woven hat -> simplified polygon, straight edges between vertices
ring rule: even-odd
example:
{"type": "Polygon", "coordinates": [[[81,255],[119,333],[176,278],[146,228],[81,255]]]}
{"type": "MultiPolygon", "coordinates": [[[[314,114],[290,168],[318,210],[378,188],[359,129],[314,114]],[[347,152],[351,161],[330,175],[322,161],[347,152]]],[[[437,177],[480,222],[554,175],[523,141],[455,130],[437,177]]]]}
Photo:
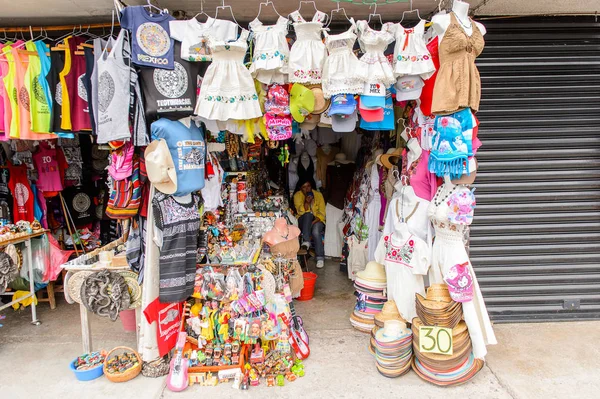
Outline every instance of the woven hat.
{"type": "Polygon", "coordinates": [[[382,283],[387,281],[384,266],[376,262],[372,261],[368,262],[364,270],[357,273],[357,277],[362,280],[365,280],[371,282],[375,282],[382,283]]]}
{"type": "Polygon", "coordinates": [[[406,323],[402,322],[399,320],[390,319],[385,321],[384,328],[377,331],[376,336],[376,340],[379,342],[389,342],[398,340],[410,333],[410,331],[406,327],[406,323]]]}
{"type": "Polygon", "coordinates": [[[132,271],[120,271],[119,273],[125,280],[128,286],[128,290],[130,295],[130,305],[129,309],[133,309],[141,306],[142,300],[142,290],[140,285],[138,281],[138,274],[132,271]]]}
{"type": "Polygon", "coordinates": [[[314,98],[314,107],[313,114],[320,114],[324,112],[328,109],[330,104],[330,99],[325,99],[321,86],[316,86],[309,89],[313,92],[314,98]]]}
{"type": "Polygon", "coordinates": [[[483,367],[484,361],[480,359],[474,359],[472,353],[465,361],[454,370],[443,372],[430,368],[423,364],[417,357],[413,358],[412,367],[419,377],[424,380],[439,386],[456,386],[467,382],[473,378],[483,367]]]}
{"type": "Polygon", "coordinates": [[[153,183],[156,189],[166,194],[174,194],[177,190],[177,174],[173,160],[167,144],[164,139],[159,139],[151,142],[147,147],[145,151],[145,160],[146,168],[149,180],[153,183]]]}
{"type": "Polygon", "coordinates": [[[67,288],[68,290],[68,294],[71,300],[76,303],[80,304],[82,303],[81,296],[81,288],[86,278],[90,275],[94,273],[93,271],[79,271],[72,274],[68,279],[68,284],[67,288]]]}
{"type": "Polygon", "coordinates": [[[382,327],[384,326],[385,321],[390,320],[397,320],[406,323],[407,321],[403,318],[399,312],[396,304],[394,300],[389,300],[384,304],[381,312],[375,315],[374,319],[377,326],[382,327]]]}

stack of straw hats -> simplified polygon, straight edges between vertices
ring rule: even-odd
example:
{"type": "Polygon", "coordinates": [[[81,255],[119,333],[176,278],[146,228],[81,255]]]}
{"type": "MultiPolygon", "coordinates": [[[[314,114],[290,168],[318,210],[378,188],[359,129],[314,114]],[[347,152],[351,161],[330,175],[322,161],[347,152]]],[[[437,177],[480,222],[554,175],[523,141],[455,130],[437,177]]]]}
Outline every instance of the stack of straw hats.
{"type": "Polygon", "coordinates": [[[362,332],[369,333],[373,328],[375,324],[374,317],[377,313],[380,313],[387,299],[385,293],[387,285],[386,275],[383,265],[373,262],[368,262],[364,270],[358,273],[354,282],[357,298],[357,302],[354,310],[350,318],[350,322],[354,328],[362,332]]]}
{"type": "Polygon", "coordinates": [[[376,365],[379,373],[387,377],[392,378],[398,377],[404,374],[411,368],[412,350],[412,342],[413,334],[411,330],[406,328],[406,324],[398,320],[386,320],[383,328],[379,328],[374,335],[376,365]]]}
{"type": "Polygon", "coordinates": [[[372,354],[375,355],[375,335],[379,329],[384,327],[385,321],[390,320],[397,320],[402,322],[406,324],[407,322],[400,314],[394,300],[389,300],[384,304],[381,312],[375,315],[374,320],[375,325],[371,332],[371,336],[369,349],[372,354]]]}
{"type": "Polygon", "coordinates": [[[436,385],[443,386],[458,385],[469,381],[483,366],[483,361],[473,357],[471,340],[466,324],[462,319],[463,315],[461,304],[451,300],[446,284],[435,284],[428,288],[426,299],[417,293],[416,311],[418,316],[412,320],[413,346],[415,357],[412,363],[412,368],[421,378],[436,385]],[[452,329],[453,350],[451,355],[421,352],[419,344],[420,340],[419,331],[420,326],[438,326],[452,329]]]}

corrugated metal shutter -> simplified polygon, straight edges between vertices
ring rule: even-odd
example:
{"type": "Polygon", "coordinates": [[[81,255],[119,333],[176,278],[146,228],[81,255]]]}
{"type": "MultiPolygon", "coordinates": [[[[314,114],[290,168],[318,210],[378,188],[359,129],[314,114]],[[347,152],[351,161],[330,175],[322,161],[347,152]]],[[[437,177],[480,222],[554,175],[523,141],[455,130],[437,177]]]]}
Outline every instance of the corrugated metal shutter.
{"type": "Polygon", "coordinates": [[[585,19],[487,22],[486,48],[477,62],[482,79],[482,100],[478,117],[480,121],[480,137],[484,144],[478,154],[480,169],[476,183],[478,204],[471,232],[470,254],[492,319],[496,321],[522,321],[600,318],[600,23],[585,19]]]}

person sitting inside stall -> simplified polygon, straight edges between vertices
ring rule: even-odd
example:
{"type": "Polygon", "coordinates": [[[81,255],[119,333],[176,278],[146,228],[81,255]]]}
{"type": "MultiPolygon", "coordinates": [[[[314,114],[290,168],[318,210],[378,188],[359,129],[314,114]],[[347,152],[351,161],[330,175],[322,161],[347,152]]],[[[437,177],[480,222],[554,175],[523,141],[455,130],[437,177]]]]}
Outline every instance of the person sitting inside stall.
{"type": "Polygon", "coordinates": [[[316,268],[323,268],[325,256],[324,253],[323,235],[325,228],[325,217],[326,213],[325,209],[326,205],[322,194],[318,191],[314,190],[315,184],[314,179],[301,179],[296,186],[296,191],[293,197],[294,205],[296,209],[298,217],[298,222],[302,237],[302,247],[307,250],[310,248],[312,238],[317,262],[316,263],[316,268]]]}

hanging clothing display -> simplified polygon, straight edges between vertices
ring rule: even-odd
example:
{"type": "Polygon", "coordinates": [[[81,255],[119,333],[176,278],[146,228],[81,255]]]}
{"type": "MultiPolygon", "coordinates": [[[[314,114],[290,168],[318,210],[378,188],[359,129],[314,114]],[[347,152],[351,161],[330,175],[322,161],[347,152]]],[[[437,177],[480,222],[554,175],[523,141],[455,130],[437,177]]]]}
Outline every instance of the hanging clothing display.
{"type": "Polygon", "coordinates": [[[91,131],[91,122],[88,114],[89,110],[87,102],[88,97],[83,81],[86,72],[85,57],[82,55],[76,55],[77,47],[85,42],[85,38],[79,37],[71,37],[64,40],[68,48],[65,52],[65,62],[64,67],[60,75],[60,79],[62,87],[62,108],[63,118],[61,121],[61,129],[67,129],[79,132],[84,130],[91,131]]]}
{"type": "MultiPolygon", "coordinates": [[[[30,130],[34,132],[45,133],[49,133],[51,126],[51,107],[49,104],[46,89],[48,89],[48,85],[43,86],[42,82],[46,82],[46,75],[50,66],[50,62],[44,51],[41,57],[38,55],[28,57],[29,68],[28,68],[24,78],[24,86],[27,93],[29,93],[30,130]]],[[[33,42],[26,42],[26,50],[39,54],[37,45],[33,42]]]]}
{"type": "Polygon", "coordinates": [[[206,22],[202,23],[195,18],[187,20],[169,20],[170,36],[180,43],[180,48],[174,48],[174,54],[179,55],[179,59],[191,62],[212,61],[212,54],[208,42],[208,36],[224,41],[231,41],[236,39],[238,34],[238,26],[233,22],[226,20],[215,19],[208,16],[206,22]]]}
{"type": "Polygon", "coordinates": [[[429,256],[430,248],[425,241],[410,233],[406,227],[399,232],[396,228],[393,233],[383,236],[377,246],[374,257],[375,261],[385,266],[387,281],[387,294],[388,300],[394,300],[402,317],[407,320],[411,320],[417,316],[415,300],[415,294],[425,295],[423,276],[427,274],[430,261],[429,256]]]}
{"type": "Polygon", "coordinates": [[[151,122],[159,118],[177,119],[189,116],[193,112],[197,99],[197,81],[201,68],[200,64],[193,62],[189,62],[180,57],[178,50],[183,46],[180,42],[176,41],[174,46],[176,53],[174,57],[174,69],[168,70],[161,68],[140,68],[141,86],[144,94],[145,104],[145,114],[147,119],[151,122]]]}
{"type": "Polygon", "coordinates": [[[170,36],[170,31],[169,22],[175,20],[167,11],[160,14],[152,14],[143,6],[129,6],[122,9],[120,22],[121,26],[131,32],[133,40],[132,51],[132,62],[140,66],[152,67],[170,69],[174,69],[173,58],[174,51],[173,46],[173,40],[170,36]]]}
{"type": "Polygon", "coordinates": [[[337,94],[361,94],[368,79],[368,68],[366,64],[360,62],[354,53],[353,50],[357,37],[356,33],[357,27],[352,18],[350,28],[345,32],[335,35],[330,35],[325,32],[325,42],[328,52],[328,56],[324,64],[322,80],[323,93],[325,98],[329,98],[337,94]]]}
{"type": "Polygon", "coordinates": [[[249,24],[254,42],[254,49],[253,53],[252,64],[249,69],[253,77],[260,82],[268,85],[273,84],[283,84],[287,83],[288,66],[289,58],[289,47],[286,38],[288,31],[288,20],[280,16],[275,25],[264,25],[260,20],[255,19],[249,24]]]}
{"type": "Polygon", "coordinates": [[[470,37],[461,26],[453,12],[450,16],[451,22],[444,35],[443,39],[439,45],[439,51],[440,67],[437,74],[433,95],[432,112],[436,114],[447,114],[468,107],[474,111],[478,111],[481,93],[481,83],[479,73],[474,61],[482,52],[485,44],[483,35],[474,21],[470,19],[473,29],[472,35],[470,37]]]}
{"type": "Polygon", "coordinates": [[[181,302],[193,294],[196,271],[197,236],[200,225],[200,215],[198,211],[199,197],[192,193],[189,200],[181,199],[179,203],[173,196],[157,192],[152,202],[156,220],[156,228],[161,232],[161,240],[159,260],[160,264],[160,276],[159,295],[161,303],[181,302]]]}
{"type": "Polygon", "coordinates": [[[27,168],[25,165],[13,166],[9,164],[8,168],[10,173],[9,188],[12,194],[14,202],[13,207],[13,216],[14,220],[24,220],[32,223],[34,219],[34,197],[27,176],[27,168]]]}
{"type": "MultiPolygon", "coordinates": [[[[126,140],[130,138],[131,134],[129,122],[130,88],[130,69],[123,56],[125,42],[126,30],[121,30],[109,53],[107,46],[102,52],[97,62],[98,85],[97,122],[96,132],[98,143],[106,143],[116,140],[126,140]]],[[[131,62],[129,57],[127,62],[131,62]]]]}
{"type": "Polygon", "coordinates": [[[366,64],[368,80],[365,84],[362,94],[364,95],[375,94],[370,90],[370,85],[382,85],[382,88],[377,88],[376,92],[380,94],[382,89],[385,94],[385,89],[395,83],[396,79],[391,65],[384,53],[389,45],[394,41],[393,24],[384,24],[379,31],[373,29],[369,26],[367,21],[357,21],[358,39],[362,52],[364,53],[360,59],[362,63],[366,64]]]}
{"type": "Polygon", "coordinates": [[[492,345],[497,343],[496,339],[473,267],[470,263],[468,254],[464,245],[464,231],[472,221],[475,204],[475,197],[469,189],[463,186],[457,186],[445,184],[440,187],[429,207],[428,213],[435,229],[435,241],[433,245],[432,264],[429,274],[430,283],[443,283],[455,277],[453,267],[457,265],[468,265],[468,271],[472,280],[473,292],[473,299],[462,303],[464,318],[467,324],[473,347],[474,358],[482,359],[487,353],[486,345],[492,345]]]}
{"type": "Polygon", "coordinates": [[[323,25],[327,18],[327,14],[320,11],[316,12],[311,21],[306,21],[298,11],[294,11],[290,15],[296,35],[296,40],[290,49],[289,62],[289,81],[296,83],[320,84],[321,82],[324,63],[327,56],[327,50],[322,41],[322,35],[323,25]]]}
{"type": "Polygon", "coordinates": [[[219,121],[238,120],[248,120],[262,116],[257,94],[251,74],[243,63],[247,47],[247,39],[249,34],[248,30],[243,30],[236,41],[230,42],[210,38],[209,43],[214,60],[205,73],[200,90],[200,94],[196,108],[197,115],[206,119],[219,121]]]}
{"type": "Polygon", "coordinates": [[[395,30],[395,38],[396,42],[394,50],[394,74],[397,76],[410,75],[418,75],[423,79],[428,79],[434,73],[435,69],[432,58],[425,43],[424,39],[425,25],[426,21],[421,19],[415,27],[411,28],[405,28],[399,23],[392,28],[395,30]]]}
{"type": "Polygon", "coordinates": [[[173,195],[180,196],[185,195],[200,190],[204,187],[206,147],[202,130],[196,124],[188,118],[181,121],[173,121],[163,118],[152,124],[152,137],[154,140],[163,138],[166,142],[174,162],[177,175],[177,190],[173,195]]]}

